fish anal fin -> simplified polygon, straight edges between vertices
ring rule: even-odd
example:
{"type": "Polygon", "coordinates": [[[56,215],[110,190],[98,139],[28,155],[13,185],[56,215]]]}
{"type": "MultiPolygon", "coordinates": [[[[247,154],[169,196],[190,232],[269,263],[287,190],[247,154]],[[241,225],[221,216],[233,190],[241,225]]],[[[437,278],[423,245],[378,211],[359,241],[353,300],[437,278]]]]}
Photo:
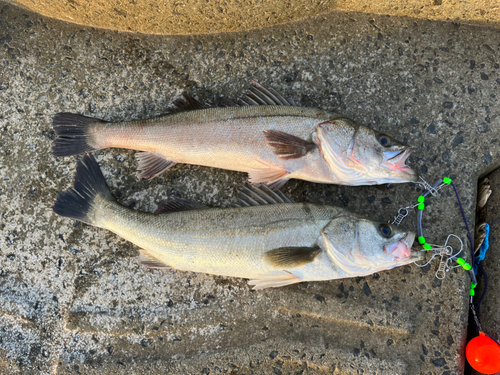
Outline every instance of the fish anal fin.
{"type": "Polygon", "coordinates": [[[268,145],[272,147],[275,154],[279,156],[279,158],[284,160],[301,158],[318,147],[315,143],[307,141],[295,136],[281,131],[273,130],[267,130],[263,132],[268,144],[268,145]]]}
{"type": "Polygon", "coordinates": [[[136,158],[138,161],[138,170],[141,172],[136,176],[139,178],[148,178],[150,179],[158,176],[178,163],[167,159],[161,155],[153,152],[144,151],[136,153],[136,158]]]}
{"type": "Polygon", "coordinates": [[[267,262],[274,267],[279,268],[292,268],[297,267],[313,262],[315,258],[319,255],[322,250],[318,247],[283,247],[271,250],[265,253],[264,258],[267,262]]]}
{"type": "Polygon", "coordinates": [[[253,170],[249,171],[249,181],[253,183],[267,183],[271,184],[283,179],[288,179],[285,177],[291,173],[279,167],[267,166],[267,167],[253,169],[253,170]]]}
{"type": "Polygon", "coordinates": [[[204,209],[209,208],[208,206],[198,203],[190,201],[189,200],[177,197],[169,197],[167,201],[156,210],[154,214],[159,214],[177,212],[190,210],[197,209],[204,209]]]}
{"type": "Polygon", "coordinates": [[[143,249],[138,250],[140,251],[139,260],[140,264],[148,268],[161,269],[171,269],[172,267],[167,265],[156,258],[148,251],[143,249]]]}
{"type": "Polygon", "coordinates": [[[267,276],[264,275],[258,278],[249,280],[247,284],[253,286],[252,290],[258,290],[268,288],[273,288],[285,286],[294,284],[302,281],[300,277],[297,276],[285,271],[285,273],[281,275],[267,276]]]}

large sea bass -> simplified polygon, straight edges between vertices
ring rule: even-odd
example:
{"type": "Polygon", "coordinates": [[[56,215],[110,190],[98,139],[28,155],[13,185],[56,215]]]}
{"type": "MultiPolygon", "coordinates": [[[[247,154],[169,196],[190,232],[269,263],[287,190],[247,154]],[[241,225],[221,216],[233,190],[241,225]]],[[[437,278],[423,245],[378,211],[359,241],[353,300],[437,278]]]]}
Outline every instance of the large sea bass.
{"type": "Polygon", "coordinates": [[[122,206],[116,202],[110,193],[97,163],[93,157],[88,155],[78,162],[72,191],[60,192],[52,208],[57,214],[79,220],[94,226],[107,229],[141,247],[141,262],[148,267],[173,269],[245,278],[257,289],[285,286],[303,281],[316,281],[361,276],[411,263],[421,257],[411,249],[415,237],[414,233],[401,231],[386,224],[377,223],[336,207],[306,203],[294,203],[280,193],[274,192],[265,187],[251,187],[242,192],[239,205],[247,207],[221,208],[207,208],[182,199],[171,200],[159,210],[161,214],[141,213],[122,206]]]}
{"type": "Polygon", "coordinates": [[[138,150],[138,178],[153,178],[178,163],[193,164],[245,172],[249,173],[250,181],[273,184],[277,188],[293,177],[314,182],[347,185],[369,185],[391,183],[413,182],[417,180],[417,174],[404,164],[412,150],[386,135],[342,117],[318,109],[298,107],[292,100],[286,100],[274,90],[265,88],[254,82],[249,92],[240,99],[239,106],[220,108],[207,108],[185,93],[186,101],[178,100],[174,103],[178,108],[177,112],[155,119],[130,122],[112,123],[69,113],[60,113],[54,116],[53,125],[58,137],[54,143],[53,151],[55,156],[69,156],[111,147],[138,150]]]}

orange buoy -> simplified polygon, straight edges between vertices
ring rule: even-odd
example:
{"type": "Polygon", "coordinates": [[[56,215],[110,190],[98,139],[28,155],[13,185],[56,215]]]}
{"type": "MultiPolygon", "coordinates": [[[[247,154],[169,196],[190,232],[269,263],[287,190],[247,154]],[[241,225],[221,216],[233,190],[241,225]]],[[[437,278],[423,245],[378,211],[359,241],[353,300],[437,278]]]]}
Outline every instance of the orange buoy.
{"type": "Polygon", "coordinates": [[[476,337],[467,344],[466,351],[466,356],[469,363],[475,370],[484,374],[495,374],[500,372],[500,345],[482,332],[480,332],[478,337],[476,337]]]}

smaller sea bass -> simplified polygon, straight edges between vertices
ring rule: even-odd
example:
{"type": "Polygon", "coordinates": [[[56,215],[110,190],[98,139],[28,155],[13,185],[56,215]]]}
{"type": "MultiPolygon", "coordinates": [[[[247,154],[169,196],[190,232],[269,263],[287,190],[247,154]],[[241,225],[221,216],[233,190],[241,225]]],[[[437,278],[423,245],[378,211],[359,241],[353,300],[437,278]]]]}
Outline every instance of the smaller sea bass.
{"type": "Polygon", "coordinates": [[[138,178],[154,178],[178,163],[192,164],[245,172],[249,173],[250,181],[272,184],[276,189],[292,178],[315,182],[345,185],[369,185],[391,183],[416,182],[417,174],[404,164],[412,150],[386,135],[342,117],[314,108],[304,108],[296,105],[293,100],[286,100],[274,90],[265,88],[255,82],[248,93],[241,98],[238,105],[221,108],[207,108],[185,93],[186,101],[178,100],[174,103],[179,109],[166,116],[155,119],[130,122],[112,123],[70,113],[59,113],[54,116],[53,125],[58,137],[54,142],[53,153],[57,156],[69,156],[111,147],[138,150],[138,178]]]}
{"type": "Polygon", "coordinates": [[[336,207],[306,203],[294,203],[279,192],[274,192],[265,186],[245,188],[240,197],[240,207],[228,208],[209,208],[181,199],[171,200],[157,211],[163,214],[141,213],[122,206],[116,202],[110,193],[97,163],[93,157],[88,155],[78,162],[72,191],[60,192],[52,208],[57,214],[110,230],[140,247],[142,265],[154,268],[166,268],[251,279],[248,283],[256,289],[285,286],[303,281],[316,281],[361,276],[411,263],[420,258],[419,253],[410,250],[416,234],[405,232],[386,224],[377,223],[336,207]]]}

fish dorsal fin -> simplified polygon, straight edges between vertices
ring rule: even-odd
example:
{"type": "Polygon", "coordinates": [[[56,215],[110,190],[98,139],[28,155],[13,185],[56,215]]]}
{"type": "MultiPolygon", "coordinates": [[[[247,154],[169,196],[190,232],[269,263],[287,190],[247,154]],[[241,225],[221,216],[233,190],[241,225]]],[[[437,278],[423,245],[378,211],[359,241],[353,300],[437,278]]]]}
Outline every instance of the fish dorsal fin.
{"type": "Polygon", "coordinates": [[[271,183],[267,183],[266,186],[270,189],[274,191],[278,191],[288,180],[287,178],[283,178],[279,180],[277,180],[271,183]]]}
{"type": "Polygon", "coordinates": [[[183,95],[184,99],[179,98],[173,101],[174,108],[169,109],[168,112],[170,114],[188,111],[203,109],[209,108],[209,106],[203,104],[197,100],[188,93],[184,92],[183,95]]]}
{"type": "Polygon", "coordinates": [[[242,106],[270,105],[287,106],[300,106],[300,104],[294,102],[293,98],[286,99],[281,95],[271,88],[266,88],[261,85],[256,81],[252,79],[251,85],[247,92],[238,100],[238,104],[242,106]]]}
{"type": "Polygon", "coordinates": [[[156,258],[148,251],[140,248],[139,253],[140,251],[139,260],[140,264],[148,268],[163,269],[169,269],[173,267],[167,265],[156,258]]]}
{"type": "Polygon", "coordinates": [[[154,214],[159,214],[177,212],[196,209],[204,209],[209,208],[208,206],[181,198],[177,197],[169,197],[167,201],[156,210],[154,214]]]}
{"type": "Polygon", "coordinates": [[[294,201],[290,198],[286,196],[278,190],[274,191],[267,186],[263,184],[249,184],[242,188],[239,193],[236,206],[241,207],[255,206],[271,204],[286,203],[293,203],[294,201]]]}
{"type": "MultiPolygon", "coordinates": [[[[286,99],[272,88],[266,88],[254,80],[251,80],[251,86],[236,103],[231,104],[235,106],[248,106],[267,105],[290,106],[296,106],[301,107],[300,103],[296,103],[292,98],[286,99]]],[[[168,110],[168,114],[172,114],[182,112],[209,108],[209,106],[202,103],[197,100],[188,93],[184,92],[183,95],[184,99],[177,99],[172,103],[175,107],[168,110]]]]}
{"type": "Polygon", "coordinates": [[[312,262],[319,255],[322,250],[318,247],[283,247],[282,248],[278,248],[266,252],[264,256],[265,261],[274,267],[279,268],[289,268],[298,267],[312,262]]]}

